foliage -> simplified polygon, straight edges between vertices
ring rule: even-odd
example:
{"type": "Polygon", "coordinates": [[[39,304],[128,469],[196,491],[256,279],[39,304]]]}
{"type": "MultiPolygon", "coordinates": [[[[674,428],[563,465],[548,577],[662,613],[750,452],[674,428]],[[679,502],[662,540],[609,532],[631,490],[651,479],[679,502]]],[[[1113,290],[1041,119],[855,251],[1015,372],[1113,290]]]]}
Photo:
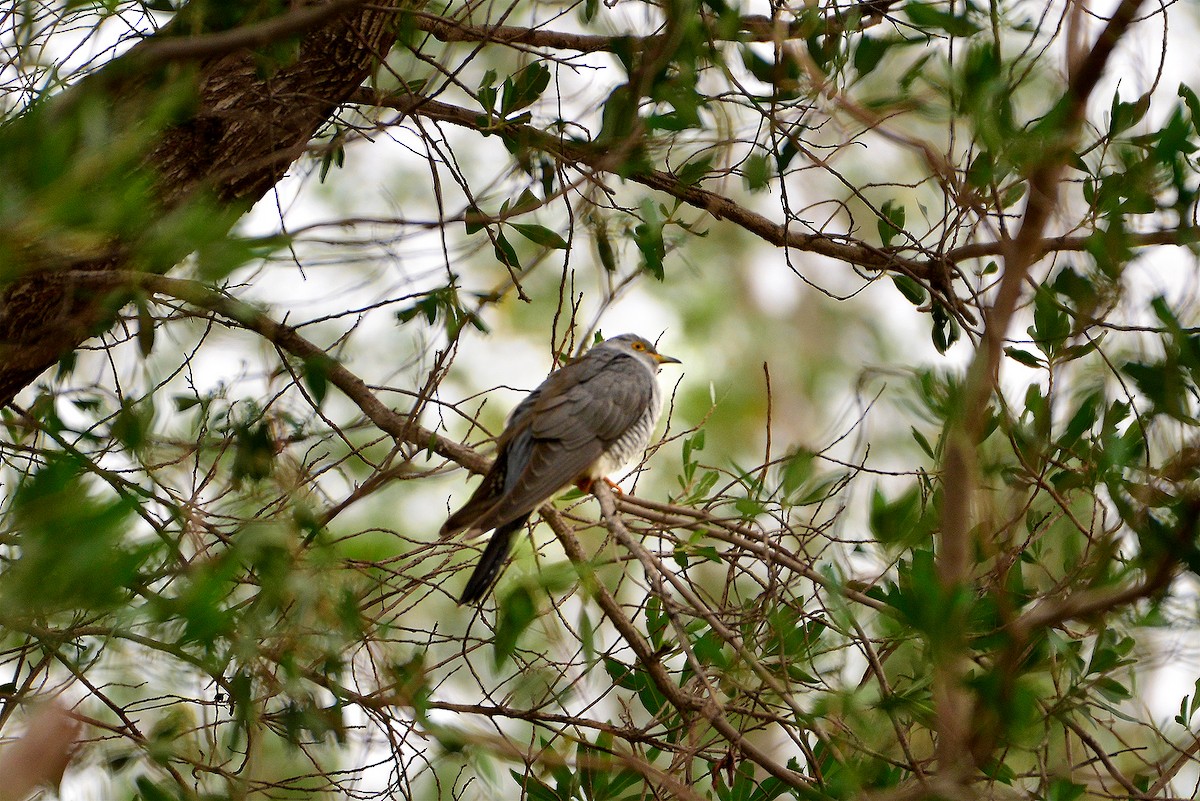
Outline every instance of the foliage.
{"type": "MultiPolygon", "coordinates": [[[[62,797],[269,798],[777,799],[1186,797],[1194,792],[1199,675],[1193,660],[1161,665],[1195,631],[1200,547],[1200,341],[1195,301],[1200,104],[1190,76],[1169,73],[1194,8],[1121,2],[1105,17],[1079,4],[936,2],[772,5],[772,17],[720,0],[422,5],[380,2],[391,42],[365,85],[325,100],[303,155],[281,140],[292,173],[234,226],[249,200],[220,181],[259,162],[212,164],[201,188],[176,198],[176,158],[200,164],[208,144],[271,136],[241,115],[283,114],[340,63],[296,77],[294,66],[360,17],[289,3],[27,2],[6,19],[0,142],[0,325],[18,326],[50,283],[89,336],[3,408],[0,600],[5,736],[17,736],[27,706],[56,695],[86,725],[62,797]],[[435,538],[447,504],[486,463],[490,437],[539,372],[629,325],[685,359],[665,431],[620,495],[570,493],[542,513],[482,609],[453,605],[477,546],[435,538]],[[243,107],[207,106],[224,82],[264,87],[243,107]],[[117,56],[144,36],[143,62],[117,56]],[[195,147],[163,146],[184,131],[195,147]]],[[[51,333],[34,329],[0,350],[0,388],[24,352],[51,333]]]]}

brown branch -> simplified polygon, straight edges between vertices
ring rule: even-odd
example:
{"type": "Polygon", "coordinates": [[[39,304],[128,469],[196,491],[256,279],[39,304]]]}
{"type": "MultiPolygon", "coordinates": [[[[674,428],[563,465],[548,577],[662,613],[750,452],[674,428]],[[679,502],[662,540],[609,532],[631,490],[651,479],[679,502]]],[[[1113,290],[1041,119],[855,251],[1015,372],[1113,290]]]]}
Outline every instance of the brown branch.
{"type": "Polygon", "coordinates": [[[1122,587],[1112,587],[1078,590],[1062,598],[1044,600],[1024,613],[1010,624],[1009,629],[1015,644],[1023,646],[1035,631],[1060,625],[1068,620],[1088,617],[1108,612],[1154,595],[1163,590],[1169,583],[1175,572],[1176,562],[1175,558],[1168,558],[1160,561],[1149,575],[1134,584],[1122,587]]]}
{"type": "MultiPolygon", "coordinates": [[[[638,169],[627,175],[627,179],[672,196],[720,220],[728,220],[772,245],[815,253],[874,270],[898,272],[920,280],[932,280],[941,273],[932,269],[929,262],[905,258],[858,241],[846,244],[829,235],[798,232],[791,225],[775,223],[765,216],[744,207],[725,196],[681,181],[670,173],[654,170],[638,169]]],[[[503,134],[528,147],[546,152],[566,162],[604,172],[615,171],[620,165],[607,150],[588,143],[569,140],[527,125],[505,122],[500,129],[503,134]]],[[[364,88],[353,94],[352,102],[385,107],[436,121],[476,130],[480,128],[480,113],[445,103],[417,94],[387,94],[364,88]]]]}
{"type": "Polygon", "coordinates": [[[828,591],[838,594],[848,600],[877,611],[888,610],[888,604],[831,579],[800,560],[797,555],[783,548],[777,537],[764,537],[733,520],[722,518],[705,511],[683,506],[659,502],[627,494],[616,499],[617,507],[620,511],[632,513],[643,519],[673,527],[707,531],[709,536],[745,551],[765,562],[777,564],[790,570],[828,591]]]}
{"type": "MultiPolygon", "coordinates": [[[[630,180],[674,197],[721,220],[727,220],[774,246],[815,253],[873,270],[895,272],[926,282],[941,282],[951,266],[974,259],[1004,255],[1012,243],[1000,242],[973,243],[952,249],[936,258],[917,258],[906,255],[903,248],[881,248],[847,237],[801,232],[748,209],[724,195],[681,182],[672,174],[656,170],[639,170],[628,176],[630,180]]],[[[362,88],[353,95],[352,102],[382,107],[461,127],[480,130],[480,114],[465,108],[448,104],[417,94],[390,94],[362,88]]],[[[502,130],[527,146],[547,152],[568,163],[608,172],[616,167],[610,154],[588,143],[562,138],[529,125],[505,123],[502,130]]],[[[1200,226],[1188,226],[1175,229],[1128,234],[1129,246],[1184,245],[1200,241],[1200,226]]],[[[1052,252],[1082,252],[1088,248],[1091,239],[1086,236],[1039,237],[1029,245],[1038,259],[1052,252]]]]}
{"type": "MultiPolygon", "coordinates": [[[[655,51],[665,41],[662,34],[643,36],[579,34],[545,29],[506,25],[476,25],[424,12],[413,12],[413,26],[444,42],[484,42],[511,45],[520,45],[557,50],[569,50],[582,53],[611,52],[620,44],[639,52],[655,51]]],[[[738,32],[734,37],[723,36],[714,28],[710,30],[714,41],[769,42],[807,38],[815,34],[833,35],[847,31],[845,12],[836,12],[818,20],[807,18],[787,22],[760,15],[747,15],[739,19],[738,32]]],[[[864,12],[854,30],[871,28],[882,20],[885,6],[891,4],[863,3],[864,12]]]]}
{"type": "MultiPolygon", "coordinates": [[[[684,713],[699,713],[732,745],[744,755],[790,787],[804,788],[815,793],[816,789],[808,778],[786,767],[747,739],[728,721],[716,699],[700,699],[686,693],[670,675],[656,652],[624,613],[616,599],[606,587],[597,583],[593,589],[598,604],[629,646],[658,689],[673,707],[684,713]]],[[[577,564],[587,563],[588,558],[574,532],[553,509],[543,509],[543,516],[551,526],[570,559],[577,564]]]]}
{"type": "MultiPolygon", "coordinates": [[[[1144,232],[1130,232],[1125,234],[1127,244],[1132,247],[1147,247],[1165,245],[1183,246],[1200,242],[1200,226],[1182,226],[1178,228],[1144,232]]],[[[1004,255],[1006,248],[1012,244],[998,241],[971,243],[948,250],[943,257],[948,264],[958,264],[967,260],[1004,255]]],[[[1032,245],[1039,259],[1050,253],[1087,251],[1093,240],[1091,236],[1058,236],[1042,238],[1032,245]]]]}
{"type": "Polygon", "coordinates": [[[1169,766],[1160,767],[1155,781],[1147,790],[1145,794],[1148,797],[1156,797],[1165,787],[1169,785],[1184,767],[1195,760],[1200,751],[1200,737],[1192,735],[1193,739],[1186,749],[1181,750],[1169,766]]]}
{"type": "MultiPolygon", "coordinates": [[[[938,540],[937,573],[947,598],[956,597],[969,582],[975,530],[974,509],[977,479],[976,443],[986,421],[988,404],[997,385],[1003,345],[1032,267],[1043,255],[1044,232],[1058,204],[1060,180],[1080,131],[1090,94],[1101,77],[1116,44],[1133,21],[1142,0],[1123,0],[1078,70],[1074,72],[1050,117],[1060,116],[1055,146],[1030,173],[1027,205],[1015,237],[1003,251],[1004,269],[992,304],[985,309],[983,334],[965,381],[962,406],[950,430],[942,474],[945,488],[941,531],[938,540]]],[[[992,732],[984,732],[973,744],[971,736],[974,701],[965,684],[969,647],[964,634],[961,610],[947,621],[946,634],[935,659],[933,694],[938,735],[937,758],[940,773],[954,781],[965,781],[976,763],[988,757],[995,740],[992,732]]]]}
{"type": "MultiPolygon", "coordinates": [[[[346,395],[377,428],[398,440],[419,448],[426,448],[476,473],[483,474],[490,466],[492,461],[471,448],[423,427],[383,404],[364,381],[294,329],[277,322],[261,310],[198,282],[143,273],[95,271],[68,274],[71,279],[99,290],[112,290],[119,286],[140,288],[217,314],[240,327],[257,334],[286,352],[301,359],[321,359],[329,381],[346,395]]],[[[886,604],[859,591],[836,583],[779,546],[773,539],[761,537],[737,523],[689,507],[663,503],[622,494],[615,502],[619,508],[648,520],[668,523],[672,526],[718,528],[712,536],[757,556],[788,568],[816,584],[849,600],[877,611],[887,609],[886,604]]],[[[542,507],[543,516],[556,514],[552,505],[542,507]]]]}
{"type": "Polygon", "coordinates": [[[299,7],[279,16],[260,22],[220,32],[182,36],[164,36],[160,33],[144,45],[131,50],[128,58],[140,68],[147,68],[168,62],[213,57],[237,50],[258,48],[302,34],[316,26],[366,3],[368,0],[329,0],[325,4],[299,7]]]}
{"type": "MultiPolygon", "coordinates": [[[[681,782],[672,774],[658,768],[637,753],[627,753],[611,747],[605,752],[608,758],[577,752],[568,760],[551,749],[539,749],[535,752],[519,749],[512,737],[459,733],[461,741],[489,749],[491,753],[528,765],[538,764],[611,771],[614,761],[637,773],[649,784],[669,790],[673,796],[690,801],[702,801],[702,797],[689,786],[681,782]]],[[[603,731],[630,742],[647,742],[669,750],[670,745],[645,737],[641,732],[596,721],[517,708],[458,704],[440,701],[426,701],[427,708],[453,712],[457,714],[477,714],[543,724],[554,722],[564,725],[603,731]]],[[[412,707],[412,699],[409,695],[390,696],[365,695],[344,684],[335,684],[326,674],[311,670],[304,670],[305,678],[341,698],[347,699],[365,709],[377,710],[389,707],[412,707]]]]}
{"type": "Polygon", "coordinates": [[[983,344],[971,371],[975,374],[968,384],[965,418],[968,433],[977,433],[982,423],[982,411],[997,381],[1003,341],[1020,300],[1025,280],[1031,267],[1043,254],[1043,233],[1057,205],[1061,175],[1073,153],[1072,148],[1078,137],[1091,93],[1100,79],[1116,44],[1132,23],[1143,0],[1123,0],[1116,10],[1081,66],[1072,76],[1059,106],[1064,107],[1057,147],[1030,175],[1027,203],[1020,228],[1004,253],[1004,270],[995,299],[985,313],[983,344]]]}
{"type": "Polygon", "coordinates": [[[396,412],[382,403],[364,381],[331,357],[321,348],[302,336],[293,328],[277,322],[253,306],[194,281],[140,273],[96,271],[91,273],[74,273],[69,277],[82,284],[111,289],[119,285],[139,287],[147,291],[182,301],[198,308],[213,312],[247,330],[255,333],[295,357],[308,360],[320,360],[329,381],[346,395],[375,426],[399,441],[437,453],[476,472],[484,472],[491,462],[470,448],[419,425],[408,416],[396,412]]]}
{"type": "MultiPolygon", "coordinates": [[[[593,486],[593,493],[599,502],[606,527],[616,540],[640,562],[656,593],[663,597],[666,582],[691,606],[690,613],[693,617],[704,620],[717,635],[736,652],[741,659],[791,712],[787,723],[779,721],[791,740],[804,750],[810,764],[816,764],[816,760],[808,745],[795,731],[807,716],[789,689],[781,684],[766,668],[758,657],[747,648],[741,636],[726,625],[719,615],[694,592],[685,581],[664,566],[661,560],[638,542],[620,519],[615,495],[603,481],[593,486]]],[[[694,655],[688,634],[678,622],[676,614],[670,613],[670,619],[677,632],[679,648],[683,649],[698,679],[714,700],[717,693],[708,680],[704,667],[694,655]]],[[[836,755],[840,756],[838,747],[815,724],[808,727],[836,755]]],[[[670,598],[664,597],[664,608],[669,610],[675,605],[670,598]]]]}
{"type": "MultiPolygon", "coordinates": [[[[168,32],[154,35],[51,100],[46,113],[70,116],[89,98],[102,98],[115,136],[147,129],[165,97],[194,96],[190,116],[151,136],[141,175],[156,187],[156,203],[142,210],[144,229],[88,254],[63,253],[55,240],[31,243],[19,266],[24,276],[0,288],[0,403],[5,403],[48,367],[112,321],[112,311],[103,301],[62,277],[64,271],[126,270],[136,266],[138,240],[173,211],[202,197],[228,215],[227,225],[268,191],[341,102],[360,86],[395,41],[392,26],[397,0],[356,8],[347,0],[334,0],[300,17],[292,14],[237,35],[255,39],[304,31],[295,60],[264,78],[250,51],[238,49],[194,63],[145,69],[146,61],[224,51],[235,39],[173,39],[168,32]]],[[[153,269],[166,270],[172,263],[155,263],[153,269]]]]}

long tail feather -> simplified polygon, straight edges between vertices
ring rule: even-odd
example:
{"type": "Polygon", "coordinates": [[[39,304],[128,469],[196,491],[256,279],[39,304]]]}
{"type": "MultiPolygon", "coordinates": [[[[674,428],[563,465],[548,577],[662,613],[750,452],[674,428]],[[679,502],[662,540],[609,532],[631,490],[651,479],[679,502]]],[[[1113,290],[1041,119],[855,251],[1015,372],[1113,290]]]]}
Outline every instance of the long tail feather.
{"type": "Polygon", "coordinates": [[[460,605],[478,603],[485,597],[506,562],[511,549],[513,534],[524,526],[530,514],[526,514],[518,519],[500,526],[494,531],[484,552],[468,581],[458,601],[460,605]]]}

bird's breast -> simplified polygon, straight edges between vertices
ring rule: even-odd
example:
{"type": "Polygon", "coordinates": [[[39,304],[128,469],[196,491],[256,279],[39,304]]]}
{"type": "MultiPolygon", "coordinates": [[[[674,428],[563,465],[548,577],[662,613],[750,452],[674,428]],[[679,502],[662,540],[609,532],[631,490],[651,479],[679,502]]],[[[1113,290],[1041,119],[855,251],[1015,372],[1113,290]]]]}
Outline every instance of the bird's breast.
{"type": "Polygon", "coordinates": [[[662,406],[659,390],[655,383],[650,402],[642,414],[605,450],[589,472],[591,478],[603,478],[617,471],[641,455],[649,443],[654,429],[661,412],[662,406]]]}

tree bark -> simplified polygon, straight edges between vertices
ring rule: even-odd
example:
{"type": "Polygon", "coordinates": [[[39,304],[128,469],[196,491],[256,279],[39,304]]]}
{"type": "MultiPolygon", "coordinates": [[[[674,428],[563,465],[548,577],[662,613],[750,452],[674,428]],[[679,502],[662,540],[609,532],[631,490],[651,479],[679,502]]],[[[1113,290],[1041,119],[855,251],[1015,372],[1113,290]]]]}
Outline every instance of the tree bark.
{"type": "MultiPolygon", "coordinates": [[[[368,9],[355,0],[330,0],[330,4],[347,8],[314,17],[311,7],[300,9],[314,25],[299,37],[298,56],[267,75],[252,51],[242,48],[195,57],[195,49],[173,47],[189,40],[172,36],[169,29],[150,37],[55,99],[65,107],[89,93],[100,93],[116,117],[134,124],[149,112],[148,90],[168,80],[189,81],[194,100],[189,114],[160,133],[142,165],[154,175],[158,207],[145,210],[147,228],[157,217],[201,195],[229,212],[230,224],[278,182],[317,131],[384,59],[394,41],[393,20],[401,0],[374,0],[368,9]]],[[[56,242],[33,242],[25,263],[17,265],[16,278],[0,289],[0,404],[6,404],[43,372],[90,337],[108,328],[113,318],[113,303],[91,283],[73,283],[70,272],[131,269],[131,242],[114,241],[100,253],[56,255],[56,242]]],[[[212,35],[214,45],[227,41],[212,35]]]]}

